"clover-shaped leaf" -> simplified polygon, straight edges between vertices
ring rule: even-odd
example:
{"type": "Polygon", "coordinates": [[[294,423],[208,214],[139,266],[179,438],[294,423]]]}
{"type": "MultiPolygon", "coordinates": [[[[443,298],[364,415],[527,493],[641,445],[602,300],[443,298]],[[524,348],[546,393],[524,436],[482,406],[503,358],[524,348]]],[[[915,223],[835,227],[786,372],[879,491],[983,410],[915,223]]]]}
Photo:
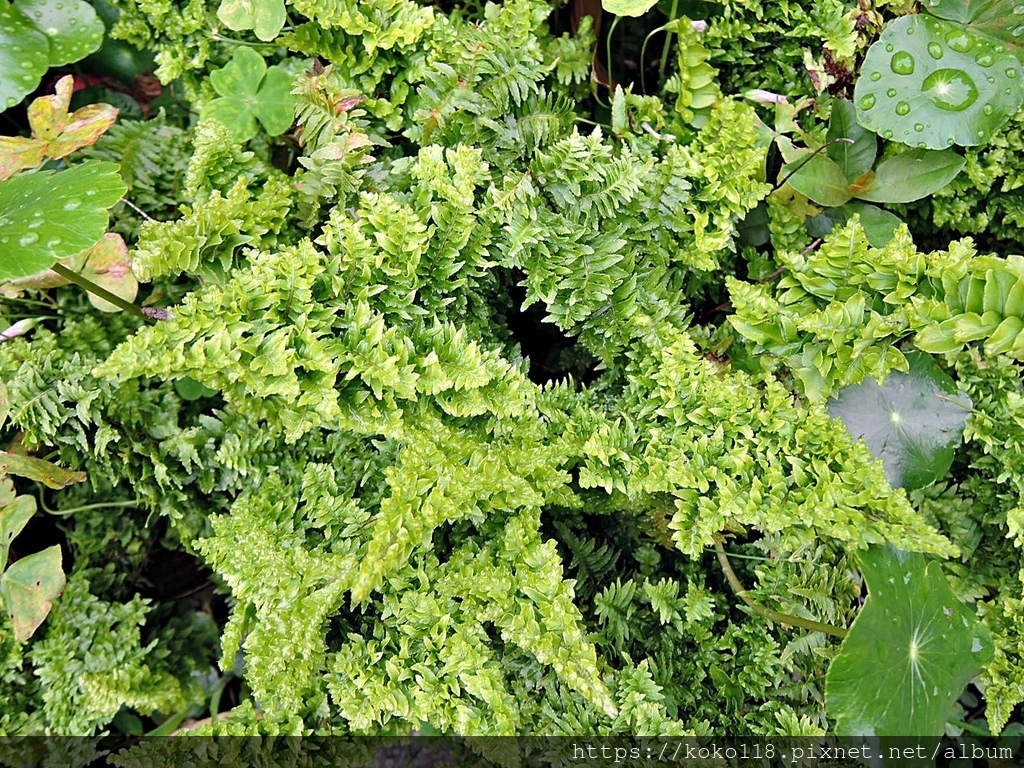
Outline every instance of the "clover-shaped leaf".
{"type": "Polygon", "coordinates": [[[214,89],[220,96],[207,104],[206,113],[226,126],[235,140],[246,141],[257,134],[257,120],[272,137],[284,133],[294,123],[294,100],[291,94],[292,78],[278,66],[267,67],[262,57],[250,48],[242,47],[236,50],[231,61],[224,68],[211,72],[210,79],[214,89]]]}
{"type": "Polygon", "coordinates": [[[863,437],[871,453],[883,462],[887,478],[892,486],[913,489],[923,487],[944,476],[951,465],[955,448],[961,443],[964,426],[973,405],[967,396],[959,392],[951,378],[941,370],[929,355],[916,350],[906,353],[910,373],[892,372],[881,387],[873,379],[843,389],[827,403],[830,415],[843,421],[848,431],[855,437],[863,437]]]}
{"type": "Polygon", "coordinates": [[[923,555],[876,546],[860,554],[861,568],[869,593],[837,655],[831,665],[826,680],[826,704],[839,736],[942,736],[951,706],[992,655],[994,645],[987,629],[953,594],[938,562],[927,563],[923,555]]]}
{"type": "Polygon", "coordinates": [[[1000,45],[951,22],[927,16],[911,15],[899,18],[885,29],[879,39],[867,52],[855,90],[855,100],[860,124],[884,136],[913,146],[939,149],[954,144],[968,146],[983,143],[1019,109],[1024,98],[1020,62],[1000,45]]]}
{"type": "Polygon", "coordinates": [[[274,40],[286,22],[285,0],[222,0],[217,12],[217,17],[229,28],[235,31],[252,29],[260,40],[267,41],[274,40]]]}
{"type": "Polygon", "coordinates": [[[38,30],[45,35],[49,43],[48,61],[50,67],[62,66],[80,59],[101,47],[105,31],[105,26],[92,6],[84,0],[15,0],[14,5],[28,17],[38,30]]]}
{"type": "Polygon", "coordinates": [[[52,603],[61,593],[65,584],[65,576],[62,569],[62,556],[60,546],[56,545],[44,550],[22,558],[11,565],[0,578],[0,593],[4,597],[5,608],[13,625],[15,639],[20,642],[28,640],[45,619],[52,607],[52,603]]]}
{"type": "Polygon", "coordinates": [[[71,256],[92,246],[103,236],[108,224],[108,210],[125,194],[126,188],[118,173],[118,165],[109,162],[89,161],[60,172],[40,172],[19,176],[0,182],[0,281],[24,277],[49,268],[55,261],[71,256]]]}

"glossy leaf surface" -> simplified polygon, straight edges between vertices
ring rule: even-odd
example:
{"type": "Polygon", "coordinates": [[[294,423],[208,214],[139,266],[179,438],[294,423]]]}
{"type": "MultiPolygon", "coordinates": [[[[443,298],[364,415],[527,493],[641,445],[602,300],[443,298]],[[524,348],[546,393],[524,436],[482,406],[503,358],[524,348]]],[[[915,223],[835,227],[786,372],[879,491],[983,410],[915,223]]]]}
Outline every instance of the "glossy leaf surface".
{"type": "Polygon", "coordinates": [[[93,7],[84,0],[15,0],[14,5],[28,17],[38,30],[46,36],[49,44],[49,67],[62,66],[78,60],[98,49],[103,41],[105,27],[93,7]]]}
{"type": "Polygon", "coordinates": [[[890,546],[874,546],[860,555],[861,568],[869,593],[826,677],[826,706],[836,722],[836,734],[846,736],[942,736],[953,703],[993,654],[993,643],[987,628],[952,593],[939,563],[928,563],[922,554],[899,551],[890,546]]]}

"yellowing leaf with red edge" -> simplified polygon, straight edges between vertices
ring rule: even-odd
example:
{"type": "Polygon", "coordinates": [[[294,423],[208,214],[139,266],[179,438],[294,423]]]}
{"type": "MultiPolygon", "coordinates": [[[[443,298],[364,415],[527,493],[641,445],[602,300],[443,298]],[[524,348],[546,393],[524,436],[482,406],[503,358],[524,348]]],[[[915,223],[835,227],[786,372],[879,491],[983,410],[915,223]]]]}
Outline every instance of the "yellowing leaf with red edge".
{"type": "Polygon", "coordinates": [[[69,74],[58,81],[54,95],[42,97],[34,100],[28,109],[28,115],[33,134],[33,138],[15,137],[0,137],[0,180],[7,179],[22,170],[39,166],[46,158],[59,159],[82,147],[95,143],[101,135],[113,125],[119,110],[107,104],[93,104],[83,107],[69,115],[68,111],[73,90],[73,78],[69,74]]]}
{"type": "MultiPolygon", "coordinates": [[[[138,291],[138,283],[132,272],[127,247],[120,235],[108,233],[91,248],[73,257],[71,268],[97,284],[129,302],[135,301],[138,291]]],[[[97,310],[107,312],[118,312],[121,308],[89,292],[89,300],[97,310]]]]}

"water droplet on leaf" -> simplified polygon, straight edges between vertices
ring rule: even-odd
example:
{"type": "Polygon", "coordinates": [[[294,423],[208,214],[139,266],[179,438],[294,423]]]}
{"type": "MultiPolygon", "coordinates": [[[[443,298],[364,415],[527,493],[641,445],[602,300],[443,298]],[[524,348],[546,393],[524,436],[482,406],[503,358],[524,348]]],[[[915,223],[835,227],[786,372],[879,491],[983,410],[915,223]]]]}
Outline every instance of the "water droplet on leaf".
{"type": "Polygon", "coordinates": [[[1005,73],[1008,78],[1013,79],[1017,77],[1018,72],[1015,68],[1011,67],[1005,70],[1005,73]]]}
{"type": "Polygon", "coordinates": [[[927,49],[932,58],[937,60],[942,58],[943,54],[943,50],[942,46],[938,43],[933,41],[928,44],[927,49]]]}
{"type": "Polygon", "coordinates": [[[874,107],[877,100],[873,94],[868,94],[861,98],[859,104],[860,108],[864,110],[868,110],[874,107]]]}
{"type": "Polygon", "coordinates": [[[983,53],[976,56],[975,60],[978,65],[985,68],[990,67],[995,63],[995,59],[992,55],[987,53],[983,53]]]}
{"type": "Polygon", "coordinates": [[[887,139],[891,139],[893,135],[892,131],[887,129],[882,134],[883,138],[887,139]]]}
{"type": "Polygon", "coordinates": [[[34,232],[30,232],[25,235],[19,238],[18,244],[23,247],[28,247],[38,242],[39,238],[38,234],[34,232]]]}
{"type": "Polygon", "coordinates": [[[986,104],[983,108],[983,113],[987,116],[993,114],[994,109],[991,104],[986,104]]]}
{"type": "Polygon", "coordinates": [[[897,94],[897,90],[894,88],[889,88],[887,91],[887,96],[890,98],[894,98],[897,94]]]}
{"type": "Polygon", "coordinates": [[[901,101],[897,103],[895,110],[898,115],[903,116],[909,114],[910,110],[910,106],[907,102],[901,101]]]}
{"type": "Polygon", "coordinates": [[[922,84],[922,91],[933,104],[941,109],[953,112],[963,111],[973,104],[978,98],[978,92],[977,87],[973,80],[966,72],[956,69],[939,69],[927,76],[922,84]]]}
{"type": "Polygon", "coordinates": [[[873,81],[877,81],[881,79],[881,73],[877,71],[871,73],[870,78],[873,81]]]}
{"type": "Polygon", "coordinates": [[[956,51],[963,53],[967,52],[974,46],[974,40],[973,36],[965,31],[959,30],[954,30],[947,34],[946,39],[948,45],[956,51]]]}
{"type": "Polygon", "coordinates": [[[918,132],[922,132],[924,129],[924,125],[920,123],[916,123],[914,126],[914,130],[918,132]]]}
{"type": "Polygon", "coordinates": [[[891,68],[894,73],[902,75],[908,75],[913,74],[915,67],[915,61],[913,57],[909,52],[901,51],[894,54],[891,60],[891,68]]]}

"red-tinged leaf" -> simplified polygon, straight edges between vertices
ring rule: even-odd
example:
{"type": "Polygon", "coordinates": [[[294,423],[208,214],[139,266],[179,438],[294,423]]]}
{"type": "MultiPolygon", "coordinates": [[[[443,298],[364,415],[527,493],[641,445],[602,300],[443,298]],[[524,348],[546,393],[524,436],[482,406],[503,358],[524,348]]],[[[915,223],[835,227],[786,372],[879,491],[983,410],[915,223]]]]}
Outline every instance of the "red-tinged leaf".
{"type": "Polygon", "coordinates": [[[45,143],[34,139],[22,137],[6,137],[0,137],[0,181],[10,178],[22,170],[37,167],[45,161],[45,143]]]}
{"type": "Polygon", "coordinates": [[[28,115],[34,138],[46,142],[45,154],[52,159],[61,158],[82,147],[95,143],[102,134],[114,124],[119,110],[107,104],[91,104],[76,110],[72,115],[68,112],[74,88],[73,76],[66,75],[57,82],[54,95],[36,98],[28,109],[28,115]]]}
{"type": "Polygon", "coordinates": [[[58,490],[72,484],[84,481],[87,477],[86,472],[66,470],[51,463],[43,460],[11,453],[0,451],[0,474],[12,474],[41,482],[49,488],[58,490]]]}
{"type": "Polygon", "coordinates": [[[15,638],[19,643],[29,639],[45,619],[52,607],[53,602],[61,593],[65,585],[65,576],[62,569],[62,556],[60,546],[56,545],[21,559],[11,565],[0,578],[0,593],[4,597],[5,607],[14,629],[15,638]]]}
{"type": "Polygon", "coordinates": [[[38,139],[49,141],[56,138],[62,133],[68,120],[68,112],[70,105],[70,101],[74,91],[74,81],[72,75],[67,75],[59,79],[55,86],[55,91],[53,95],[41,97],[34,100],[28,109],[28,117],[33,136],[38,139]]]}
{"type": "MultiPolygon", "coordinates": [[[[130,302],[134,301],[138,292],[138,283],[132,272],[127,247],[120,235],[108,233],[94,246],[73,257],[69,266],[93,282],[130,302]]],[[[89,298],[94,307],[101,311],[108,312],[122,311],[119,307],[91,293],[89,298]]]]}

